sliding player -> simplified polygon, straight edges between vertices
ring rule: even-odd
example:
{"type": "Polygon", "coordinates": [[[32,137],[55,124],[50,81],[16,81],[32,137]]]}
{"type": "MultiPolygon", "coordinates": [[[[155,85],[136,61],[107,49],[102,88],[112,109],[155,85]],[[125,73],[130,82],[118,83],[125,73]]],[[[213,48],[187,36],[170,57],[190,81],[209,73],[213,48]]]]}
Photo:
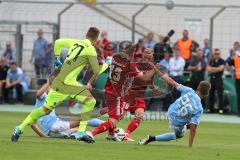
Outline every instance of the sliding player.
{"type": "MultiPolygon", "coordinates": [[[[96,101],[87,88],[86,88],[81,84],[77,81],[77,77],[84,67],[88,64],[90,64],[92,68],[94,73],[93,77],[97,77],[100,71],[100,67],[98,63],[96,52],[94,46],[93,46],[97,39],[99,34],[99,30],[94,27],[90,27],[86,35],[86,39],[77,41],[75,40],[73,43],[69,42],[71,45],[65,61],[62,66],[60,72],[55,79],[54,79],[47,97],[43,107],[33,110],[21,124],[15,128],[14,134],[12,135],[11,140],[14,142],[18,141],[20,136],[28,125],[31,125],[37,121],[41,117],[48,114],[53,110],[56,105],[60,103],[64,100],[70,97],[74,97],[77,102],[81,102],[83,104],[83,108],[81,111],[81,117],[83,121],[80,121],[78,132],[76,134],[76,139],[79,140],[91,141],[92,139],[87,136],[85,132],[84,132],[86,128],[87,124],[87,120],[88,120],[93,109],[96,103],[96,101]]],[[[59,41],[56,41],[55,45],[60,45],[56,43],[59,41]]],[[[66,42],[61,44],[67,44],[66,42]]],[[[89,83],[88,86],[92,86],[89,83]]]]}
{"type": "Polygon", "coordinates": [[[142,140],[140,140],[139,144],[145,145],[153,141],[168,141],[178,139],[183,137],[187,127],[190,128],[189,145],[187,145],[191,148],[193,144],[194,139],[196,132],[197,127],[199,124],[199,119],[203,111],[201,100],[209,94],[209,91],[211,87],[210,83],[205,81],[201,81],[196,91],[196,92],[192,89],[179,84],[169,77],[160,72],[155,66],[155,69],[159,76],[161,76],[166,83],[175,88],[179,91],[181,92],[181,97],[176,100],[169,108],[167,113],[168,115],[170,127],[174,132],[163,134],[156,136],[149,136],[146,138],[142,140]]]}
{"type": "MultiPolygon", "coordinates": [[[[79,126],[80,118],[75,118],[68,120],[61,118],[60,118],[55,114],[55,110],[54,110],[48,115],[46,115],[38,119],[36,123],[32,124],[31,127],[40,137],[62,138],[68,138],[72,136],[73,134],[77,132],[77,127],[79,126]]],[[[47,94],[50,88],[51,81],[54,77],[55,76],[51,76],[46,84],[45,84],[37,91],[36,96],[36,100],[35,107],[38,108],[43,106],[46,100],[47,94]]],[[[88,121],[88,126],[96,127],[105,121],[96,118],[88,121]]]]}

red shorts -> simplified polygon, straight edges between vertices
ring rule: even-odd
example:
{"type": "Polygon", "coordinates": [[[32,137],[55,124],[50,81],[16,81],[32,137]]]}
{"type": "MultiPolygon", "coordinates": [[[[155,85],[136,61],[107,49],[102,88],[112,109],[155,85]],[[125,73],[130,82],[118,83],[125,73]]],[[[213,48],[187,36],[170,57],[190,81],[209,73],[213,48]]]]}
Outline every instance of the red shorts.
{"type": "Polygon", "coordinates": [[[144,109],[144,112],[146,110],[146,106],[144,98],[135,98],[135,102],[132,107],[130,104],[130,108],[129,106],[128,111],[132,114],[134,114],[136,112],[134,111],[140,108],[144,109]]]}
{"type": "Polygon", "coordinates": [[[107,84],[105,88],[105,93],[106,105],[108,109],[108,114],[110,119],[111,118],[118,120],[118,121],[123,117],[124,109],[128,108],[128,104],[124,102],[122,98],[116,93],[114,92],[113,87],[109,84],[107,84]]]}

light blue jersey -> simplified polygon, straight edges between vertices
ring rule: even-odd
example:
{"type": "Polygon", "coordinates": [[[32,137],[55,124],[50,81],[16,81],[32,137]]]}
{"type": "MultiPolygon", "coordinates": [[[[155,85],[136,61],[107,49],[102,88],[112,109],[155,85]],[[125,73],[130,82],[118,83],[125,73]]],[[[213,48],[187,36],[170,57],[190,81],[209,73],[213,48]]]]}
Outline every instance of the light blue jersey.
{"type": "Polygon", "coordinates": [[[200,121],[200,117],[203,112],[203,110],[200,97],[196,94],[194,90],[188,87],[182,86],[184,85],[179,85],[177,89],[177,90],[181,92],[181,97],[176,100],[173,104],[171,104],[168,110],[168,114],[169,118],[171,124],[175,126],[183,126],[187,124],[192,124],[199,125],[200,121]]]}
{"type": "MultiPolygon", "coordinates": [[[[48,135],[50,130],[53,125],[58,119],[58,117],[56,115],[54,109],[50,114],[42,117],[38,119],[37,124],[38,122],[39,127],[43,130],[46,135],[48,135]]],[[[37,98],[36,100],[35,107],[42,107],[44,105],[46,97],[47,97],[47,95],[45,92],[41,98],[37,98]]]]}

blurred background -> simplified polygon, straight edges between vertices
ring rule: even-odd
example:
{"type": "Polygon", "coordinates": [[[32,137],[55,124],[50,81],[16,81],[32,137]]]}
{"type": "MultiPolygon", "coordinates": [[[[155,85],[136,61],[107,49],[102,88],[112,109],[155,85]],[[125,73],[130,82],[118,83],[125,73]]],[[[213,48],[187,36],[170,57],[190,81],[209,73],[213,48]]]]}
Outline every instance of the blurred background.
{"type": "MultiPolygon", "coordinates": [[[[33,104],[36,90],[45,82],[52,69],[54,58],[53,49],[54,41],[59,38],[64,38],[83,39],[87,30],[90,26],[97,26],[102,32],[97,46],[102,50],[101,60],[104,61],[109,57],[119,52],[119,43],[126,40],[136,43],[138,48],[135,60],[139,61],[144,48],[154,48],[155,62],[167,65],[168,74],[182,83],[194,88],[197,85],[192,82],[200,81],[202,76],[217,85],[212,92],[212,99],[207,99],[203,102],[206,112],[213,113],[239,114],[238,93],[240,89],[236,70],[238,70],[236,64],[240,63],[239,60],[232,64],[233,57],[240,53],[239,37],[240,33],[240,1],[232,0],[130,0],[83,0],[81,1],[61,0],[0,0],[0,52],[2,57],[1,62],[1,102],[6,103],[11,103],[11,97],[18,102],[26,104],[33,104]],[[21,85],[20,89],[13,85],[5,85],[8,80],[13,81],[17,78],[7,72],[17,70],[18,68],[22,70],[21,85]],[[180,69],[174,70],[169,63],[171,58],[177,58],[177,53],[184,61],[184,65],[178,64],[180,69]],[[172,28],[176,32],[166,44],[162,40],[172,28]],[[218,67],[224,64],[224,71],[220,71],[216,74],[211,72],[212,67],[218,67]],[[24,90],[24,98],[19,97],[18,90],[24,90]],[[106,50],[106,46],[114,46],[113,51],[106,50]],[[189,47],[185,47],[184,40],[189,41],[189,47]],[[225,62],[217,63],[220,58],[225,62]]],[[[164,97],[160,99],[148,99],[149,109],[156,111],[161,110],[175,99],[178,95],[172,95],[170,99],[164,97]]],[[[103,88],[108,73],[105,74],[96,83],[96,87],[103,88]]]]}

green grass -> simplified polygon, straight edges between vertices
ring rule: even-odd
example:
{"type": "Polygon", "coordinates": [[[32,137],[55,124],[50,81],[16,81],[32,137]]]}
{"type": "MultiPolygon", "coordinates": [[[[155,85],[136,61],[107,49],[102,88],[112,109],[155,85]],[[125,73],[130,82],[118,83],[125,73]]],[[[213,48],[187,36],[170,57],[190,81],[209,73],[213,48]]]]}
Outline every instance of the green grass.
{"type": "MultiPolygon", "coordinates": [[[[72,140],[56,139],[46,139],[37,137],[31,130],[30,128],[26,129],[24,134],[18,143],[13,143],[9,141],[14,127],[27,115],[23,113],[16,113],[0,112],[0,160],[48,160],[111,160],[131,160],[143,160],[141,159],[150,160],[152,159],[163,160],[238,160],[240,156],[240,129],[239,124],[208,123],[202,122],[198,130],[193,149],[187,149],[188,139],[188,133],[183,139],[176,141],[162,143],[158,142],[153,143],[146,146],[140,146],[135,143],[137,142],[128,143],[130,142],[109,142],[104,139],[105,133],[96,137],[96,144],[88,144],[72,140]]],[[[144,121],[142,124],[133,135],[132,138],[138,140],[149,134],[155,135],[169,131],[167,121],[144,121]]],[[[124,120],[120,123],[120,127],[125,128],[128,122],[124,120]]]]}

